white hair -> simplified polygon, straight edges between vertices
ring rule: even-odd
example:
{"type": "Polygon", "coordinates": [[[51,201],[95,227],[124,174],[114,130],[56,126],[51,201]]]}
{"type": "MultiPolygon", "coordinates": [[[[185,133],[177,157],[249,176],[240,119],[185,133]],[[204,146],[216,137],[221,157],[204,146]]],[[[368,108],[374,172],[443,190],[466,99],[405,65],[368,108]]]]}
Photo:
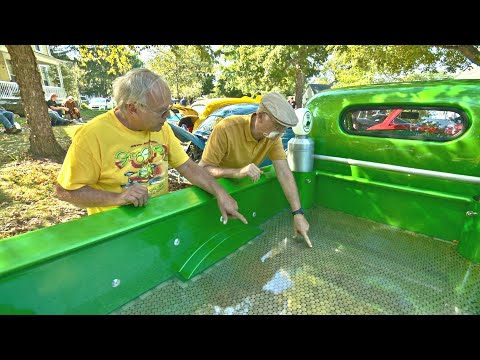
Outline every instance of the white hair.
{"type": "Polygon", "coordinates": [[[147,95],[154,93],[157,96],[162,97],[167,96],[171,99],[171,92],[166,82],[158,75],[150,70],[143,68],[135,68],[114,80],[113,85],[113,95],[118,107],[125,110],[125,106],[130,103],[138,103],[146,105],[147,95]]]}

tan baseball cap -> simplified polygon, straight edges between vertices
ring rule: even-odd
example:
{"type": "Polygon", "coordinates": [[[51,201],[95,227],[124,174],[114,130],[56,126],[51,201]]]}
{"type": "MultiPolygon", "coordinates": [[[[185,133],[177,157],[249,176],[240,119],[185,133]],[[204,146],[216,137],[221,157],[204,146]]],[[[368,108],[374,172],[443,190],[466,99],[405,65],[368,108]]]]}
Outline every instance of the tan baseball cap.
{"type": "Polygon", "coordinates": [[[292,127],[298,124],[298,119],[294,110],[285,98],[281,94],[274,92],[264,94],[260,102],[258,110],[260,112],[265,112],[270,115],[273,119],[283,126],[288,127],[292,127]]]}

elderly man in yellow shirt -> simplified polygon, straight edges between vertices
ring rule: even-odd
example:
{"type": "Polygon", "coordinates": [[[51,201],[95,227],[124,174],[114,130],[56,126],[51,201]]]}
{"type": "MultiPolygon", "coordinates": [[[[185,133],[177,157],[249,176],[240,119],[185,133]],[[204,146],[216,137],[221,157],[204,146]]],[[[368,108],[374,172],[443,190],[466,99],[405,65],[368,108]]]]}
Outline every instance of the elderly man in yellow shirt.
{"type": "Polygon", "coordinates": [[[228,217],[239,219],[246,224],[246,219],[238,211],[237,202],[218,184],[216,180],[187,156],[166,120],[170,113],[171,99],[171,92],[164,80],[150,70],[137,68],[116,79],[113,84],[114,97],[118,107],[98,116],[77,130],[75,134],[57,179],[56,192],[58,198],[80,207],[86,207],[89,215],[127,204],[132,204],[136,207],[146,205],[150,197],[168,193],[168,165],[175,168],[193,184],[216,196],[219,209],[226,224],[228,217]]]}
{"type": "Polygon", "coordinates": [[[267,93],[262,99],[256,112],[246,116],[232,116],[216,125],[207,143],[199,165],[203,167],[213,176],[217,178],[240,178],[248,176],[255,182],[259,179],[262,173],[258,166],[263,162],[267,155],[272,161],[279,181],[292,210],[292,214],[294,218],[294,237],[299,233],[303,236],[309,247],[313,247],[308,236],[309,226],[300,203],[297,186],[286,159],[286,154],[282,146],[281,137],[288,127],[293,127],[298,123],[298,119],[291,105],[279,93],[267,93]]]}

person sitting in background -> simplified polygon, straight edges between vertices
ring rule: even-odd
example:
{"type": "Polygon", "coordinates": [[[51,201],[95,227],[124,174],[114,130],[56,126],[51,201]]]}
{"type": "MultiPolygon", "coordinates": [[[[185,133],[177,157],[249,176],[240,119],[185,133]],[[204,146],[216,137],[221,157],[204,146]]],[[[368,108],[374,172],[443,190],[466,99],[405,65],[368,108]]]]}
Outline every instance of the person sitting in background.
{"type": "Polygon", "coordinates": [[[14,118],[14,113],[9,111],[8,111],[2,107],[0,107],[0,123],[2,123],[5,128],[5,133],[10,134],[16,134],[21,132],[21,129],[16,127],[15,125],[14,118]]]}
{"type": "Polygon", "coordinates": [[[73,120],[76,115],[78,121],[83,123],[84,122],[82,118],[79,110],[76,106],[73,96],[68,96],[65,102],[65,103],[61,105],[68,109],[67,113],[70,115],[70,119],[73,120]]]}
{"type": "Polygon", "coordinates": [[[58,114],[59,113],[49,108],[48,109],[48,114],[51,120],[51,124],[52,126],[56,126],[65,125],[74,124],[74,120],[69,120],[65,119],[58,114]]]}
{"type": "Polygon", "coordinates": [[[67,111],[70,110],[66,107],[62,106],[58,106],[57,103],[58,95],[54,93],[50,95],[50,100],[47,101],[47,104],[48,108],[52,110],[57,112],[62,118],[63,115],[63,111],[67,111]]]}
{"type": "Polygon", "coordinates": [[[187,99],[183,96],[180,101],[180,105],[185,106],[187,106],[187,99]]]}

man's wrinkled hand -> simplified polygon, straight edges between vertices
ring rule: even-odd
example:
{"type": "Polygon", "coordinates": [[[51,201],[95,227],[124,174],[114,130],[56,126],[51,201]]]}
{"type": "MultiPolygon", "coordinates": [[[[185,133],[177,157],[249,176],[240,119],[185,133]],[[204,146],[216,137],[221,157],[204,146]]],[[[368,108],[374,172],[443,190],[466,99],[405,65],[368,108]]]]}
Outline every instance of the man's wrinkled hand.
{"type": "Polygon", "coordinates": [[[248,165],[242,168],[241,167],[240,173],[241,177],[249,176],[252,180],[253,182],[257,182],[262,174],[263,174],[263,171],[258,168],[259,167],[252,163],[248,165]]]}
{"type": "Polygon", "coordinates": [[[241,220],[244,224],[248,224],[248,223],[244,216],[238,212],[238,205],[236,201],[227,193],[217,197],[218,206],[222,215],[223,224],[227,224],[229,218],[237,218],[241,220]]]}
{"type": "Polygon", "coordinates": [[[134,184],[123,192],[119,194],[119,199],[120,205],[132,204],[136,207],[143,206],[147,204],[149,197],[148,191],[147,187],[138,184],[134,184]]]}
{"type": "Polygon", "coordinates": [[[309,224],[305,218],[302,214],[298,214],[294,216],[294,238],[300,233],[303,237],[310,248],[312,247],[312,244],[309,238],[307,233],[309,229],[309,224]]]}

